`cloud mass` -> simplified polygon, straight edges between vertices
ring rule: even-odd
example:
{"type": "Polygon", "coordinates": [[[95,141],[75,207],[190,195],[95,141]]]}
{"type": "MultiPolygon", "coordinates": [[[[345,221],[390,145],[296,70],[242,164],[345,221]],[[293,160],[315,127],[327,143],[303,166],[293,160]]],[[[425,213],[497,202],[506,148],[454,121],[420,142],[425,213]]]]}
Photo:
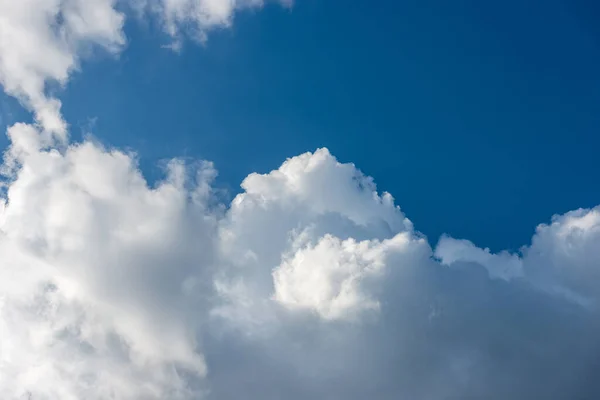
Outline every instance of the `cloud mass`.
{"type": "MultiPolygon", "coordinates": [[[[600,385],[595,378],[600,367],[600,207],[561,214],[536,228],[531,241],[518,252],[493,253],[467,240],[443,236],[436,246],[417,230],[389,193],[379,193],[373,180],[351,163],[341,163],[325,148],[289,158],[268,174],[250,173],[241,184],[242,191],[230,202],[223,201],[214,183],[218,170],[208,160],[192,164],[175,159],[167,164],[162,181],[150,186],[138,167],[136,155],[100,145],[94,141],[70,142],[58,101],[47,88],[53,82],[65,85],[87,50],[100,47],[116,55],[127,43],[122,31],[125,16],[115,1],[0,0],[0,80],[6,93],[16,97],[35,114],[34,124],[17,123],[7,130],[10,143],[4,155],[0,213],[0,399],[76,399],[314,399],[533,399],[599,399],[600,385]]],[[[177,40],[191,22],[195,37],[202,39],[209,29],[229,26],[236,10],[263,5],[261,1],[147,0],[127,4],[158,17],[167,33],[177,40]]]]}
{"type": "Polygon", "coordinates": [[[13,142],[6,156],[13,164],[0,214],[1,293],[0,330],[2,337],[0,391],[4,398],[62,399],[186,399],[197,398],[234,399],[249,393],[256,398],[362,397],[443,399],[464,398],[570,398],[579,394],[590,399],[600,392],[591,377],[598,358],[598,260],[597,243],[600,226],[597,210],[581,210],[555,217],[550,225],[539,225],[530,245],[519,254],[492,254],[467,242],[444,237],[434,252],[387,194],[377,194],[373,181],[350,164],[341,164],[325,149],[292,158],[267,175],[252,174],[242,183],[243,191],[228,205],[218,204],[211,183],[216,173],[210,162],[192,168],[177,160],[170,162],[163,181],[150,188],[137,168],[135,156],[87,142],[72,144],[64,151],[31,147],[29,138],[41,132],[30,125],[15,125],[8,131],[13,142]]]}

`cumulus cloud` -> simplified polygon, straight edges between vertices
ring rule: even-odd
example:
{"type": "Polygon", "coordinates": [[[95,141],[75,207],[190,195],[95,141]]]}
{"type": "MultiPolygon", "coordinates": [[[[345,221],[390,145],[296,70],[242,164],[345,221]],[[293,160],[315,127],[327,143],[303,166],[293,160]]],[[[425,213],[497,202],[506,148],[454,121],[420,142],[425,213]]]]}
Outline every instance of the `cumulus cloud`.
{"type": "Polygon", "coordinates": [[[600,207],[592,209],[581,209],[554,216],[550,224],[542,224],[538,226],[531,245],[522,249],[520,255],[504,252],[497,254],[490,253],[488,249],[479,249],[470,241],[443,237],[437,246],[436,255],[444,265],[452,265],[467,262],[477,263],[485,267],[491,276],[506,279],[525,277],[538,287],[564,296],[569,299],[596,308],[599,297],[600,270],[597,263],[600,258],[600,207]]]}
{"type": "Polygon", "coordinates": [[[251,174],[242,182],[243,191],[228,205],[220,204],[211,187],[216,172],[209,162],[188,166],[177,160],[170,162],[163,181],[150,188],[137,167],[135,156],[87,142],[70,145],[62,151],[31,145],[41,128],[20,124],[9,129],[12,144],[7,154],[7,193],[0,209],[1,303],[0,310],[0,392],[3,398],[60,399],[235,399],[246,396],[269,399],[344,398],[348,399],[409,397],[417,399],[514,398],[594,398],[600,391],[592,376],[599,355],[598,294],[598,210],[581,210],[555,218],[550,225],[540,225],[530,245],[520,255],[492,254],[467,242],[443,238],[435,253],[387,194],[378,195],[374,183],[351,164],[340,163],[325,149],[291,158],[269,174],[251,174]]]}
{"type": "MultiPolygon", "coordinates": [[[[114,0],[0,0],[0,83],[36,115],[37,124],[16,124],[8,129],[10,145],[5,154],[0,202],[0,397],[4,399],[262,399],[482,399],[595,399],[600,397],[600,385],[596,378],[600,357],[600,208],[572,211],[537,227],[531,242],[517,253],[493,253],[468,241],[443,236],[434,250],[387,193],[378,193],[373,179],[362,174],[354,165],[341,163],[325,149],[291,158],[268,174],[251,173],[242,183],[242,192],[226,205],[212,186],[217,172],[210,162],[185,163],[174,159],[166,166],[164,179],[151,187],[140,172],[135,155],[89,141],[69,143],[58,99],[52,97],[48,84],[65,84],[87,50],[99,47],[116,54],[124,47],[123,16],[114,0]]],[[[156,15],[176,42],[186,33],[202,41],[209,29],[229,26],[236,10],[263,5],[259,0],[122,0],[148,14],[156,15]]]]}
{"type": "Polygon", "coordinates": [[[10,136],[16,138],[8,154],[16,165],[0,217],[0,245],[2,256],[2,312],[6,331],[2,339],[2,398],[15,398],[31,392],[34,398],[110,398],[113,391],[121,398],[182,398],[178,369],[202,376],[205,371],[204,360],[196,351],[197,341],[193,319],[194,295],[183,291],[187,279],[198,279],[196,264],[210,261],[211,238],[213,218],[205,214],[202,188],[213,173],[209,165],[202,168],[192,191],[183,189],[185,172],[181,164],[174,162],[169,166],[167,178],[155,188],[148,188],[131,156],[87,143],[70,147],[62,154],[55,150],[22,149],[19,139],[36,134],[35,127],[17,125],[9,129],[10,136]]]}

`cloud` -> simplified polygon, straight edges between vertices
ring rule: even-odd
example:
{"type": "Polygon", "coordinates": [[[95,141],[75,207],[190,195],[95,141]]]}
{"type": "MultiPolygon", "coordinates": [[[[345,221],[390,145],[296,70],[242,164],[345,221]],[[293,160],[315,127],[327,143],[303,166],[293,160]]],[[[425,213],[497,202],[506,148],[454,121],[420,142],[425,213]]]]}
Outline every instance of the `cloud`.
{"type": "Polygon", "coordinates": [[[61,103],[52,93],[52,86],[64,86],[68,81],[69,75],[79,68],[82,57],[98,49],[117,55],[125,46],[126,40],[123,30],[126,16],[121,9],[130,10],[135,9],[143,16],[157,16],[165,31],[175,40],[174,47],[180,47],[183,34],[187,34],[201,41],[206,40],[207,32],[212,29],[230,26],[234,13],[238,10],[263,6],[263,0],[17,0],[0,0],[0,80],[5,92],[19,99],[21,103],[34,113],[35,117],[50,137],[54,135],[64,140],[67,130],[60,111],[61,103]]]}
{"type": "Polygon", "coordinates": [[[385,272],[385,267],[390,254],[402,253],[406,249],[415,245],[408,234],[398,234],[391,239],[380,242],[376,240],[367,240],[358,242],[352,238],[343,240],[327,234],[314,245],[309,244],[305,246],[293,245],[289,255],[283,255],[283,262],[273,271],[274,283],[274,299],[288,308],[305,309],[315,311],[321,318],[329,319],[354,318],[358,312],[380,309],[380,305],[373,295],[376,290],[371,288],[373,281],[377,282],[385,272]]]}
{"type": "Polygon", "coordinates": [[[291,158],[269,174],[250,174],[242,184],[243,191],[228,206],[219,202],[211,183],[217,172],[209,162],[187,165],[175,159],[167,166],[165,180],[150,188],[137,168],[135,156],[89,142],[75,143],[60,151],[35,145],[41,128],[20,124],[10,128],[7,194],[0,208],[0,338],[0,393],[2,398],[63,399],[235,399],[246,396],[269,399],[343,398],[347,399],[408,397],[418,399],[595,398],[600,390],[592,376],[600,350],[596,342],[600,329],[597,307],[598,225],[597,210],[581,210],[554,218],[550,225],[541,225],[522,255],[492,254],[466,242],[443,237],[435,253],[387,194],[378,194],[372,179],[361,174],[352,164],[341,164],[325,149],[291,158]]]}
{"type": "Polygon", "coordinates": [[[236,10],[263,6],[262,1],[112,0],[0,0],[0,61],[0,81],[6,91],[35,113],[37,124],[16,124],[7,131],[10,141],[2,167],[4,179],[0,197],[0,397],[8,399],[282,399],[493,399],[594,399],[600,397],[600,388],[595,375],[600,366],[600,312],[600,209],[576,210],[537,227],[531,242],[517,253],[492,253],[468,241],[443,236],[434,250],[387,193],[378,193],[373,179],[362,174],[353,164],[340,163],[325,148],[291,158],[268,174],[251,173],[242,183],[242,191],[229,205],[222,202],[212,184],[217,171],[209,161],[188,164],[176,159],[167,164],[164,180],[151,187],[139,170],[135,154],[107,148],[95,142],[69,143],[58,99],[52,96],[52,84],[64,85],[91,48],[118,54],[126,43],[123,33],[124,14],[115,7],[125,4],[157,17],[178,45],[183,34],[203,41],[210,29],[229,26],[236,10]]]}
{"type": "Polygon", "coordinates": [[[465,262],[473,262],[485,267],[491,277],[507,280],[518,278],[523,276],[523,270],[522,261],[518,255],[512,254],[505,251],[498,254],[494,254],[490,253],[489,249],[481,249],[477,247],[471,242],[467,240],[457,240],[447,236],[442,236],[436,248],[435,254],[442,264],[451,266],[456,263],[465,262]]]}
{"type": "Polygon", "coordinates": [[[446,265],[474,262],[484,266],[491,276],[510,279],[524,276],[538,287],[562,295],[569,299],[595,308],[600,297],[600,269],[597,264],[600,259],[600,206],[593,209],[580,209],[561,215],[554,216],[550,225],[542,224],[538,226],[531,245],[522,249],[521,256],[504,252],[497,254],[491,254],[488,249],[479,249],[472,242],[444,237],[440,240],[435,255],[446,265]]]}
{"type": "MultiPolygon", "coordinates": [[[[265,0],[131,0],[133,7],[142,14],[153,14],[158,17],[160,22],[166,33],[175,39],[174,47],[178,49],[181,45],[181,36],[186,34],[201,42],[205,42],[207,38],[207,32],[213,29],[230,27],[236,11],[263,7],[265,0]]],[[[287,6],[291,5],[291,0],[277,0],[277,2],[287,6]]]]}
{"type": "Polygon", "coordinates": [[[35,116],[46,130],[64,136],[66,132],[66,126],[60,114],[60,100],[47,95],[47,83],[52,82],[62,85],[66,83],[70,73],[78,67],[80,54],[91,47],[101,47],[111,52],[118,52],[125,42],[122,30],[124,16],[115,9],[115,0],[0,0],[0,81],[6,93],[16,97],[26,106],[35,112],[35,116]]]}
{"type": "Polygon", "coordinates": [[[185,392],[177,375],[182,371],[202,376],[206,369],[201,355],[196,352],[195,322],[191,308],[195,303],[194,295],[182,291],[187,279],[197,279],[203,270],[196,270],[196,264],[210,261],[212,226],[215,218],[206,214],[201,201],[203,184],[213,175],[209,164],[201,168],[193,191],[183,189],[185,171],[179,162],[170,163],[166,180],[154,188],[148,188],[131,156],[87,143],[71,146],[62,154],[55,150],[25,149],[18,147],[22,138],[39,133],[31,126],[17,125],[9,129],[10,136],[18,139],[13,146],[12,160],[18,164],[0,218],[2,266],[2,314],[6,331],[2,338],[2,398],[17,398],[29,392],[36,398],[110,398],[113,391],[122,398],[182,398],[185,392]]]}

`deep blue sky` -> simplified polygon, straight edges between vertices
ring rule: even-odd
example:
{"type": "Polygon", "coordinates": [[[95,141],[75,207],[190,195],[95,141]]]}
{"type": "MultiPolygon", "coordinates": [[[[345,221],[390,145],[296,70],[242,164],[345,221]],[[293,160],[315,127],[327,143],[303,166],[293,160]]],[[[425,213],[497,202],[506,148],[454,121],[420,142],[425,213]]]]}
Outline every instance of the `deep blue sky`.
{"type": "Polygon", "coordinates": [[[380,189],[390,191],[415,225],[434,242],[444,232],[496,250],[526,245],[536,224],[548,221],[552,214],[600,204],[600,135],[600,7],[595,0],[506,0],[502,1],[392,0],[388,1],[298,0],[291,11],[272,5],[260,11],[238,14],[232,29],[212,33],[205,48],[187,42],[180,55],[160,47],[168,42],[157,30],[128,20],[129,47],[117,60],[98,57],[84,64],[82,73],[76,74],[63,94],[64,112],[76,138],[94,117],[93,133],[105,143],[138,151],[146,174],[156,176],[156,160],[180,155],[213,160],[221,173],[220,182],[235,192],[247,173],[275,169],[285,158],[326,145],[342,162],[351,161],[376,181],[380,189]]]}

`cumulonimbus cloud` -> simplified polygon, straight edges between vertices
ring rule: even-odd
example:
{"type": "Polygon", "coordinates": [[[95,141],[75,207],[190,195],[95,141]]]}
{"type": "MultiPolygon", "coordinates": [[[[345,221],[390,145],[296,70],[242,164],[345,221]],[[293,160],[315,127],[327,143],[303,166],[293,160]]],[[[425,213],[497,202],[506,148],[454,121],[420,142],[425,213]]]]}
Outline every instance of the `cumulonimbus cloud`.
{"type": "MultiPolygon", "coordinates": [[[[212,187],[217,171],[209,161],[188,165],[176,159],[168,163],[163,180],[151,187],[140,172],[135,155],[90,142],[68,143],[66,133],[58,108],[49,123],[41,114],[54,100],[46,96],[45,83],[53,80],[64,82],[77,65],[79,46],[95,43],[117,52],[123,44],[122,17],[111,0],[93,2],[37,0],[42,8],[29,14],[15,2],[0,2],[0,32],[22,32],[27,40],[16,50],[0,44],[0,77],[7,93],[17,96],[38,115],[38,124],[16,124],[8,129],[10,144],[3,163],[4,189],[0,202],[0,397],[8,399],[293,399],[321,398],[436,399],[590,399],[599,397],[600,319],[600,208],[572,211],[537,227],[531,242],[518,253],[492,253],[468,241],[443,237],[435,248],[413,226],[388,193],[379,194],[372,178],[363,175],[354,165],[341,163],[324,148],[289,159],[268,174],[250,174],[242,183],[242,192],[225,205],[212,187]],[[49,41],[48,54],[60,61],[41,70],[42,62],[30,53],[39,39],[49,41]],[[105,17],[92,26],[81,25],[90,9],[105,17]],[[18,76],[14,64],[26,67],[18,76]]],[[[218,8],[224,26],[236,8],[260,3],[197,1],[193,7],[218,8]]],[[[187,1],[170,2],[172,7],[186,7],[187,1]]],[[[198,19],[199,29],[211,27],[198,19]]]]}

